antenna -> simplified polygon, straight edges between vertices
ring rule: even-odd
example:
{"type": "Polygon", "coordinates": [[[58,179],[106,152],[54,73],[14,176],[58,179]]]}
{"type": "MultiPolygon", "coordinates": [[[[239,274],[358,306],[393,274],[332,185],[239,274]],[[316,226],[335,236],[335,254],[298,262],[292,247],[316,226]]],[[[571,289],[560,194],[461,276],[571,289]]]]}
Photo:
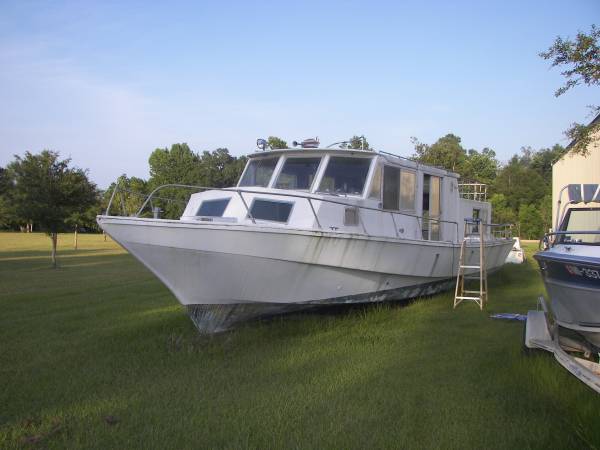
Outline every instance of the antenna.
{"type": "MultiPolygon", "coordinates": [[[[335,142],[327,146],[326,148],[330,148],[336,145],[340,145],[340,146],[344,145],[348,145],[352,143],[352,140],[347,140],[343,141],[335,142]]],[[[361,148],[360,148],[363,152],[365,149],[365,144],[366,140],[363,134],[359,138],[361,142],[361,148]]],[[[368,147],[367,150],[369,150],[368,147]]]]}
{"type": "Polygon", "coordinates": [[[338,141],[340,142],[335,142],[327,146],[326,148],[330,148],[336,145],[350,144],[350,141],[338,141]]]}

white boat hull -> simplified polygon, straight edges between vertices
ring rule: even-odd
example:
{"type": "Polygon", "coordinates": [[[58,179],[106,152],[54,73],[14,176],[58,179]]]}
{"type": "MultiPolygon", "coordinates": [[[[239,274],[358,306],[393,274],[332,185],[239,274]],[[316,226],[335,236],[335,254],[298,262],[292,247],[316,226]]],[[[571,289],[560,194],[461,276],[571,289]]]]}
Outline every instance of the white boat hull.
{"type": "MultiPolygon", "coordinates": [[[[434,294],[453,286],[459,254],[459,244],[379,238],[353,234],[225,224],[221,225],[152,219],[99,216],[98,221],[103,229],[156,275],[188,309],[192,318],[201,331],[219,331],[238,321],[253,317],[319,305],[405,299],[434,294]]],[[[492,241],[485,248],[489,271],[501,266],[512,246],[512,241],[492,241]]],[[[469,262],[476,264],[478,260],[478,241],[468,251],[469,262]]]]}

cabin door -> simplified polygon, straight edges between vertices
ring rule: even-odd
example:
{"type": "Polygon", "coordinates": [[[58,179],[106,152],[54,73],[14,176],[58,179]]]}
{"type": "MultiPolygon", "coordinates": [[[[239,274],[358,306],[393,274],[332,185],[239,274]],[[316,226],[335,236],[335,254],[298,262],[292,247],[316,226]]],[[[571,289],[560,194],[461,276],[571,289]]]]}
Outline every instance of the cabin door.
{"type": "Polygon", "coordinates": [[[440,177],[424,174],[423,179],[423,199],[422,203],[423,207],[422,232],[423,239],[430,240],[441,240],[440,230],[441,202],[441,179],[440,177]]]}

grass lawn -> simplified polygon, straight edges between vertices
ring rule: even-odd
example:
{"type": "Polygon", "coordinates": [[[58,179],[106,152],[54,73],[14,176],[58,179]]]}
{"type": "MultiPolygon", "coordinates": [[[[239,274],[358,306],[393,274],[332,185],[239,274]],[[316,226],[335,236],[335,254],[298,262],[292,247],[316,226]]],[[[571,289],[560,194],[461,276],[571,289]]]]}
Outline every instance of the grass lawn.
{"type": "Polygon", "coordinates": [[[488,315],[497,312],[527,312],[544,289],[529,245],[526,265],[508,266],[490,278],[490,303],[483,313],[470,303],[453,310],[450,292],[401,307],[388,305],[319,314],[299,314],[251,324],[213,338],[200,337],[176,300],[162,284],[117,245],[96,235],[80,235],[80,250],[71,250],[72,236],[59,236],[59,269],[52,270],[49,258],[50,240],[42,234],[0,233],[0,448],[115,448],[330,447],[341,448],[390,447],[427,448],[600,448],[600,397],[561,367],[550,354],[526,356],[522,353],[523,323],[491,320],[488,315]]]}

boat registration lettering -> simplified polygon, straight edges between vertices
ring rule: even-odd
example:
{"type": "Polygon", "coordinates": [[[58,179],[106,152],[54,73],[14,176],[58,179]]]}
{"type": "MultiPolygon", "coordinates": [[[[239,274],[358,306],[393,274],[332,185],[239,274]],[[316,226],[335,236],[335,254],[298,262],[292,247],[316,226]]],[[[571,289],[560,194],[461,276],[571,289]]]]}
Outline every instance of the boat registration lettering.
{"type": "Polygon", "coordinates": [[[583,276],[593,279],[600,279],[600,272],[597,270],[585,268],[581,268],[573,265],[565,265],[566,270],[572,275],[583,276]]]}

